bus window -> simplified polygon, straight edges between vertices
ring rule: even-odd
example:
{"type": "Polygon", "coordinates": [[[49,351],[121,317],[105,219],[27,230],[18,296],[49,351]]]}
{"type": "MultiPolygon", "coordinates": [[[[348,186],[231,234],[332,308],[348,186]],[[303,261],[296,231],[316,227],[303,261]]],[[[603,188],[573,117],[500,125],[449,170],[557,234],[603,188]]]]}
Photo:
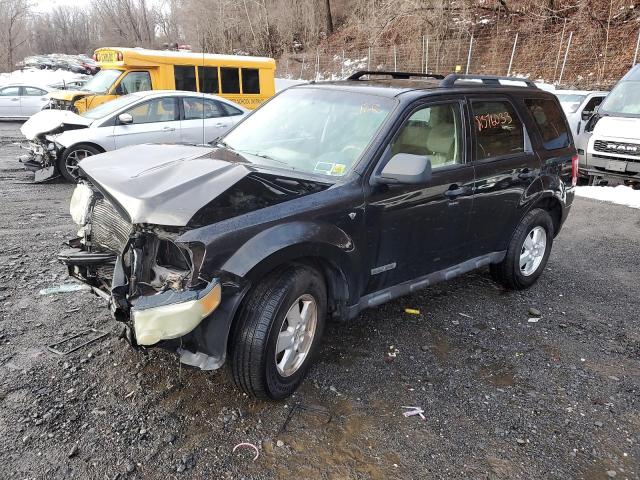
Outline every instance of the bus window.
{"type": "Polygon", "coordinates": [[[259,69],[241,68],[242,78],[242,94],[260,94],[259,69]]]}
{"type": "Polygon", "coordinates": [[[117,93],[125,95],[141,91],[152,90],[151,81],[149,72],[145,71],[133,71],[126,74],[120,82],[116,90],[117,93]]]}
{"type": "Polygon", "coordinates": [[[175,90],[192,91],[197,91],[196,85],[196,81],[195,66],[184,66],[174,65],[175,90]]]}
{"type": "Polygon", "coordinates": [[[227,68],[221,67],[220,69],[222,89],[222,93],[233,94],[239,94],[240,92],[239,72],[237,68],[227,68]]]}
{"type": "Polygon", "coordinates": [[[218,67],[206,67],[198,66],[199,91],[205,93],[215,94],[219,93],[218,74],[218,67]]]}

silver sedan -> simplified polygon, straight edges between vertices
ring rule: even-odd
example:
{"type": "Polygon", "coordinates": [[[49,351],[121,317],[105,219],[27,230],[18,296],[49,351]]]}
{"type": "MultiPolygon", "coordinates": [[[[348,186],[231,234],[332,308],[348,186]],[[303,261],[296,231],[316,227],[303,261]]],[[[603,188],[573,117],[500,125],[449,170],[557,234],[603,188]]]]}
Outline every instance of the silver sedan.
{"type": "Polygon", "coordinates": [[[36,171],[36,181],[42,181],[60,174],[69,181],[76,181],[78,162],[89,156],[131,145],[146,143],[177,143],[204,144],[210,142],[225,133],[248,113],[246,109],[228,100],[212,95],[179,91],[156,91],[133,93],[100,105],[81,114],[76,114],[70,111],[46,109],[34,115],[22,126],[21,131],[27,139],[30,153],[20,159],[27,169],[36,171]]]}
{"type": "Polygon", "coordinates": [[[48,94],[51,90],[51,87],[22,84],[11,84],[0,86],[0,119],[22,119],[27,118],[39,111],[49,102],[48,94]]]}

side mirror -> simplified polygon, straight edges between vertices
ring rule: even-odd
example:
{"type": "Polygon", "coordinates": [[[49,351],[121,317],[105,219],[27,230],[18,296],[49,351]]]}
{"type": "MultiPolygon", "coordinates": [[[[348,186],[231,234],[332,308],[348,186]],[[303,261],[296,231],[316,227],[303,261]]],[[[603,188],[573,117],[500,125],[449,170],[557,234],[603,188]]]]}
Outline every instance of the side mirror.
{"type": "Polygon", "coordinates": [[[122,84],[118,84],[115,88],[113,92],[113,94],[118,95],[123,95],[124,93],[123,89],[122,84]]]}
{"type": "Polygon", "coordinates": [[[581,119],[584,121],[588,121],[594,113],[593,111],[585,111],[587,110],[583,111],[581,115],[581,119]]]}
{"type": "Polygon", "coordinates": [[[120,124],[126,125],[134,123],[133,122],[133,118],[131,114],[125,113],[123,113],[118,116],[118,120],[120,124]]]}
{"type": "Polygon", "coordinates": [[[391,158],[381,171],[375,178],[376,183],[381,184],[425,184],[429,182],[431,178],[432,172],[431,159],[427,156],[417,155],[405,153],[398,153],[391,158]]]}

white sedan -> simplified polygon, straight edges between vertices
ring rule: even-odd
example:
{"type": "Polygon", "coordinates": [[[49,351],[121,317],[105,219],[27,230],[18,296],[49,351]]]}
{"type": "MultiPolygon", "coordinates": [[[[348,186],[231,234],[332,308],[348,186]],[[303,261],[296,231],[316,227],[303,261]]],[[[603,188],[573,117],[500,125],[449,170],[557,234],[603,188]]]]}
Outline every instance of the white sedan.
{"type": "Polygon", "coordinates": [[[206,144],[221,136],[247,114],[247,109],[228,100],[212,95],[179,91],[156,91],[133,93],[100,105],[81,114],[63,110],[44,110],[34,115],[22,126],[21,131],[29,142],[30,154],[20,158],[26,168],[36,172],[36,181],[42,181],[60,174],[69,181],[75,181],[77,177],[78,162],[86,157],[130,145],[146,143],[173,143],[206,144]]]}
{"type": "Polygon", "coordinates": [[[51,87],[22,84],[11,84],[0,86],[0,119],[25,119],[38,112],[49,102],[48,94],[51,90],[51,87]]]}

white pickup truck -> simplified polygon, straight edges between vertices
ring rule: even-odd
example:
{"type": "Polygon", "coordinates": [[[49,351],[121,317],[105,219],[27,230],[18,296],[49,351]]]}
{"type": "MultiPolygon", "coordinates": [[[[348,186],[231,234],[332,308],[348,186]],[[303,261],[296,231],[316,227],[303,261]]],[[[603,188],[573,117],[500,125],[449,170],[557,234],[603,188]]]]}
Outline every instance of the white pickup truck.
{"type": "Polygon", "coordinates": [[[586,148],[581,152],[579,170],[581,176],[589,179],[590,184],[613,183],[625,183],[640,184],[640,64],[632,68],[618,83],[602,103],[596,112],[586,124],[583,138],[586,148]]]}

